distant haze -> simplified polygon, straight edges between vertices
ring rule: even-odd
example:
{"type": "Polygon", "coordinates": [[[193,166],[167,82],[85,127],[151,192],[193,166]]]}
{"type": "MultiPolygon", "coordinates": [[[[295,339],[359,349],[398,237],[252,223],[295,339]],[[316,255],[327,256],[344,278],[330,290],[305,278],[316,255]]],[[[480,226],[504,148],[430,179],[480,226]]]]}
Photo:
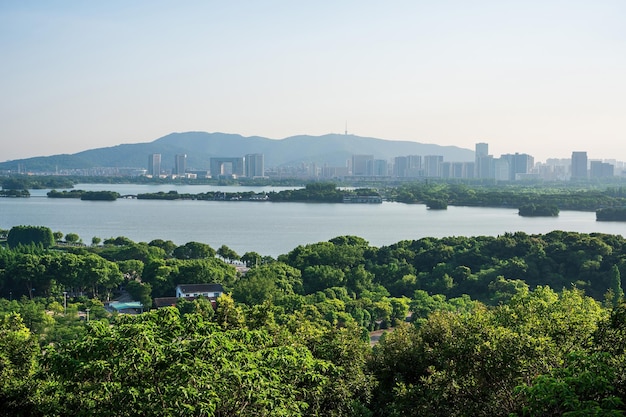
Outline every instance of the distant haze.
{"type": "Polygon", "coordinates": [[[39,172],[100,167],[123,167],[146,168],[149,155],[154,153],[161,154],[162,169],[173,169],[175,154],[187,154],[187,167],[208,170],[211,157],[243,157],[247,154],[258,153],[264,154],[265,167],[298,166],[304,163],[314,163],[319,166],[344,167],[353,154],[370,154],[376,159],[390,160],[397,156],[416,155],[442,155],[447,162],[465,162],[474,160],[474,151],[450,146],[443,146],[404,141],[393,141],[349,135],[298,136],[277,140],[260,137],[245,137],[235,134],[196,132],[173,133],[148,143],[125,144],[112,147],[98,148],[76,153],[29,158],[0,163],[0,170],[23,170],[39,172]]]}
{"type": "Polygon", "coordinates": [[[127,143],[149,142],[169,132],[220,131],[278,139],[304,134],[316,136],[347,132],[360,136],[428,143],[472,149],[475,142],[489,142],[491,154],[529,153],[538,161],[551,157],[569,157],[574,150],[588,151],[589,158],[626,159],[626,76],[626,4],[623,0],[565,1],[530,0],[521,2],[444,0],[435,2],[408,0],[387,2],[364,0],[297,2],[283,0],[222,2],[193,0],[182,2],[147,1],[63,2],[37,1],[0,1],[0,161],[43,155],[68,154],[127,143]]]}

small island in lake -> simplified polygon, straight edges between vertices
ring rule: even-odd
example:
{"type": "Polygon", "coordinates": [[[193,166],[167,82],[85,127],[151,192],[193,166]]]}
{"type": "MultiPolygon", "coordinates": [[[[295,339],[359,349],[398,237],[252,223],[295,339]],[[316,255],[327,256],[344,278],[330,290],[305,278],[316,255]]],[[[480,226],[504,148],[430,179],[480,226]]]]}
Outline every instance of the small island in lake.
{"type": "Polygon", "coordinates": [[[15,189],[3,189],[1,190],[0,191],[0,197],[18,197],[23,198],[30,197],[30,193],[28,190],[24,189],[19,190],[15,189]]]}
{"type": "Polygon", "coordinates": [[[68,190],[58,191],[54,189],[47,193],[47,197],[50,198],[73,198],[80,199],[81,197],[85,192],[86,191],[80,190],[74,190],[66,191],[68,190]]]}
{"type": "Polygon", "coordinates": [[[47,193],[48,198],[74,198],[89,201],[114,201],[121,196],[119,193],[112,191],[88,191],[80,190],[62,191],[52,190],[47,193]]]}
{"type": "Polygon", "coordinates": [[[601,208],[596,211],[596,221],[626,221],[626,207],[609,207],[607,208],[601,208]]]}
{"type": "Polygon", "coordinates": [[[338,188],[334,183],[312,183],[305,186],[306,188],[285,190],[277,192],[272,191],[256,193],[251,191],[239,192],[230,192],[212,191],[197,194],[179,193],[174,190],[168,192],[144,193],[136,195],[136,199],[171,200],[187,199],[194,200],[237,201],[259,201],[282,202],[306,202],[378,204],[382,203],[383,199],[381,195],[378,191],[367,188],[362,188],[351,190],[345,190],[338,188]]]}
{"type": "Polygon", "coordinates": [[[433,210],[447,210],[448,205],[447,201],[443,199],[431,198],[426,201],[426,205],[428,209],[433,210]]]}
{"type": "Polygon", "coordinates": [[[518,215],[526,217],[555,217],[559,215],[559,208],[555,205],[545,205],[537,204],[539,205],[531,204],[526,204],[519,207],[518,215]]]}

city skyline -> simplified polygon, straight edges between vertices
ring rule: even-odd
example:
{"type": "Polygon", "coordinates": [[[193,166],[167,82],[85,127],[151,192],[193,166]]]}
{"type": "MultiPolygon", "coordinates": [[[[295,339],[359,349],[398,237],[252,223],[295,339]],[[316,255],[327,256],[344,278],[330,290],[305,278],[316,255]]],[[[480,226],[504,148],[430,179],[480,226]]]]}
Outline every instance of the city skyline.
{"type": "Polygon", "coordinates": [[[626,55],[625,3],[615,0],[564,3],[533,0],[522,3],[445,1],[434,3],[403,1],[384,3],[369,1],[323,2],[304,4],[282,1],[227,3],[193,1],[182,3],[114,0],[106,3],[6,2],[0,5],[0,49],[3,53],[3,66],[0,70],[0,161],[36,156],[79,152],[88,149],[149,141],[169,132],[199,131],[228,132],[279,139],[301,134],[317,135],[348,132],[356,135],[472,148],[476,142],[489,142],[494,154],[505,154],[519,148],[541,161],[551,158],[567,158],[573,150],[587,150],[589,158],[626,159],[625,138],[626,55]]]}
{"type": "MultiPolygon", "coordinates": [[[[571,159],[571,154],[581,152],[586,154],[590,153],[585,149],[571,150],[563,148],[560,156],[548,155],[542,159],[538,158],[522,149],[516,148],[502,148],[502,153],[497,153],[489,151],[489,154],[485,154],[484,156],[495,158],[502,157],[512,154],[523,154],[530,155],[536,163],[548,163],[554,160],[571,159]]],[[[438,146],[448,147],[449,146],[472,151],[479,155],[485,148],[479,145],[485,145],[491,149],[491,143],[481,142],[476,142],[469,148],[462,148],[454,144],[435,144],[438,146]]],[[[609,157],[594,155],[588,157],[589,161],[603,161],[626,162],[626,158],[623,160],[613,156],[609,157]]],[[[187,156],[186,154],[175,155],[174,165],[181,164],[185,168],[187,156]]],[[[20,158],[6,161],[0,159],[0,163],[38,157],[46,157],[62,155],[63,154],[37,155],[33,154],[24,158],[20,158]]],[[[121,144],[101,148],[83,149],[77,153],[102,149],[113,148],[121,144]]],[[[126,143],[122,145],[132,145],[143,144],[148,145],[153,142],[163,138],[163,137],[152,140],[152,142],[126,143]]],[[[269,138],[265,138],[257,135],[248,137],[240,136],[248,139],[257,138],[275,140],[269,138]]],[[[213,134],[204,132],[182,132],[172,134],[186,134],[190,133],[213,134]]],[[[363,137],[361,138],[380,140],[385,142],[390,139],[363,137]]],[[[418,143],[420,142],[404,141],[393,141],[396,142],[418,143]]],[[[275,139],[277,141],[294,138],[292,137],[281,139],[275,139]]],[[[303,135],[314,138],[317,136],[303,135]]],[[[419,143],[425,146],[430,144],[419,143]]],[[[225,134],[239,136],[238,134],[225,134]]],[[[424,153],[419,156],[426,156],[424,153]]],[[[456,162],[452,160],[447,162],[456,162]]],[[[337,135],[345,135],[343,134],[334,134],[337,135]]],[[[318,137],[328,136],[322,135],[318,137]]],[[[391,162],[390,158],[387,162],[391,162]]]]}
{"type": "MultiPolygon", "coordinates": [[[[309,178],[338,178],[342,177],[403,178],[425,179],[425,178],[494,180],[500,182],[535,180],[583,180],[619,177],[626,174],[626,162],[613,160],[607,161],[588,159],[586,151],[573,151],[569,159],[549,159],[545,162],[535,162],[534,157],[525,153],[503,154],[496,158],[489,151],[489,143],[475,143],[475,160],[470,162],[466,161],[446,161],[442,155],[399,155],[387,160],[377,159],[375,154],[352,154],[344,166],[319,166],[313,162],[300,162],[300,169],[305,169],[292,177],[309,178]]],[[[161,169],[161,154],[150,154],[148,160],[148,169],[144,171],[148,176],[175,177],[190,175],[192,179],[199,175],[213,178],[226,177],[270,178],[276,174],[282,178],[284,173],[293,171],[294,166],[270,167],[266,173],[264,166],[264,156],[261,152],[238,157],[227,157],[213,156],[209,158],[210,168],[206,170],[180,170],[181,158],[186,161],[187,154],[175,154],[175,168],[170,171],[161,169]]]]}

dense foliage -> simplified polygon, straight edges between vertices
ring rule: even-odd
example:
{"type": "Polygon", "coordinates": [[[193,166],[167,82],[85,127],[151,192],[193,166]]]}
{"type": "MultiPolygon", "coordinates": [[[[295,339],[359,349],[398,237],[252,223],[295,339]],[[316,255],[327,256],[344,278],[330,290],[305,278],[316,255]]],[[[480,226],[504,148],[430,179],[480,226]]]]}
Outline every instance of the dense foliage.
{"type": "Polygon", "coordinates": [[[168,192],[144,193],[136,195],[138,199],[168,200],[177,200],[181,199],[192,200],[242,201],[263,201],[286,202],[313,202],[342,203],[345,196],[381,196],[375,189],[363,188],[352,190],[344,190],[339,188],[333,183],[311,183],[302,188],[265,193],[266,192],[256,193],[252,191],[238,192],[227,192],[211,191],[203,193],[192,194],[186,193],[179,193],[173,190],[168,192]]]}
{"type": "Polygon", "coordinates": [[[547,217],[554,217],[559,215],[559,208],[555,205],[548,206],[544,205],[536,205],[531,203],[523,205],[519,208],[519,216],[534,217],[542,216],[547,217]]]}
{"type": "Polygon", "coordinates": [[[25,198],[30,197],[30,193],[28,190],[24,189],[20,190],[12,189],[3,189],[1,190],[0,191],[0,197],[12,197],[25,198]]]}
{"type": "Polygon", "coordinates": [[[471,185],[440,182],[413,182],[385,190],[386,197],[390,200],[407,203],[426,203],[432,200],[445,200],[449,205],[462,206],[497,207],[510,207],[517,208],[531,204],[547,207],[555,207],[561,210],[571,210],[594,211],[601,207],[618,207],[626,205],[626,192],[623,187],[607,187],[603,189],[589,188],[573,188],[544,186],[540,187],[527,187],[515,184],[505,185],[471,185]]]}
{"type": "Polygon", "coordinates": [[[112,191],[95,191],[73,190],[68,191],[66,190],[60,191],[52,190],[47,193],[48,198],[75,198],[83,200],[102,201],[113,201],[120,197],[119,193],[112,191]]]}
{"type": "Polygon", "coordinates": [[[80,199],[82,195],[83,195],[85,191],[83,190],[66,190],[58,191],[54,189],[47,193],[47,197],[52,198],[71,198],[80,199]]]}
{"type": "Polygon", "coordinates": [[[596,210],[596,219],[599,221],[626,221],[626,207],[610,207],[608,208],[604,208],[596,210]]]}
{"type": "Polygon", "coordinates": [[[271,201],[306,202],[315,201],[313,202],[342,203],[344,196],[381,196],[376,190],[366,188],[362,188],[353,190],[347,190],[339,188],[333,183],[327,183],[322,182],[306,184],[306,188],[267,193],[271,201]]]}
{"type": "Polygon", "coordinates": [[[15,248],[21,245],[38,245],[44,248],[48,248],[54,244],[54,239],[52,230],[46,227],[38,226],[26,226],[24,225],[20,226],[16,226],[10,229],[7,238],[8,247],[15,248]]]}
{"type": "Polygon", "coordinates": [[[81,196],[81,200],[102,201],[113,201],[120,197],[119,193],[112,191],[85,191],[81,196]]]}
{"type": "Polygon", "coordinates": [[[178,246],[170,241],[134,242],[122,236],[89,246],[44,248],[34,244],[0,248],[0,340],[0,400],[3,415],[136,415],[159,416],[181,415],[388,416],[480,416],[623,415],[626,407],[626,313],[620,276],[626,266],[626,241],[622,236],[554,231],[545,235],[507,234],[497,237],[424,238],[377,248],[357,236],[340,236],[329,241],[299,246],[275,260],[253,252],[240,256],[225,245],[216,250],[198,241],[178,246]],[[208,299],[180,300],[177,305],[134,315],[111,313],[104,308],[109,299],[124,289],[148,308],[155,297],[173,296],[176,284],[220,282],[226,291],[213,305],[208,299]],[[372,348],[368,333],[389,329],[372,348]]]}
{"type": "Polygon", "coordinates": [[[21,175],[13,175],[0,178],[0,183],[3,190],[25,190],[30,189],[63,188],[73,188],[74,182],[72,178],[61,176],[43,176],[21,175]]]}

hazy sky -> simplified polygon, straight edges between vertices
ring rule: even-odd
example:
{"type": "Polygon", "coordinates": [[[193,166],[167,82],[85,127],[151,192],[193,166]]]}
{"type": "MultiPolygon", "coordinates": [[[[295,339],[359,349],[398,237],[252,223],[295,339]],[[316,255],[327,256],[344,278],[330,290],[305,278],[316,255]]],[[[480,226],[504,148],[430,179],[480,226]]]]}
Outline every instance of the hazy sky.
{"type": "Polygon", "coordinates": [[[237,133],[278,139],[299,134],[343,133],[347,121],[349,132],[356,135],[473,148],[476,142],[489,142],[491,154],[526,152],[541,161],[548,157],[569,157],[573,150],[587,150],[590,158],[626,158],[626,0],[426,1],[341,1],[170,1],[78,1],[0,1],[0,161],[78,151],[124,143],[148,142],[172,132],[197,131],[237,133]]]}

